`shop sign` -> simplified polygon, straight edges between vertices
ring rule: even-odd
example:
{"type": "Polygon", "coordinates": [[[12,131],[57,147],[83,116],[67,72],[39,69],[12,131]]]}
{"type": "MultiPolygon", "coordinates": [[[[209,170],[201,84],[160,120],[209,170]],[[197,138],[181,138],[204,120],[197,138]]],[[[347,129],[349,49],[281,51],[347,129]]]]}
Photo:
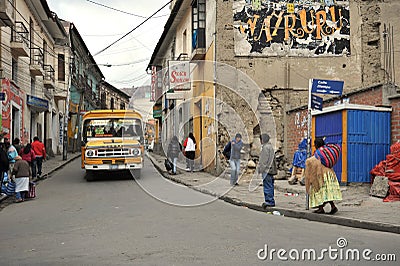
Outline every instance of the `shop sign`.
{"type": "Polygon", "coordinates": [[[43,111],[48,110],[49,106],[49,102],[47,100],[30,95],[27,95],[27,105],[29,105],[38,109],[43,110],[43,111]]]}
{"type": "Polygon", "coordinates": [[[172,60],[168,62],[169,87],[169,89],[173,89],[174,91],[185,90],[190,90],[191,86],[190,81],[190,65],[189,61],[172,61],[172,60]]]}

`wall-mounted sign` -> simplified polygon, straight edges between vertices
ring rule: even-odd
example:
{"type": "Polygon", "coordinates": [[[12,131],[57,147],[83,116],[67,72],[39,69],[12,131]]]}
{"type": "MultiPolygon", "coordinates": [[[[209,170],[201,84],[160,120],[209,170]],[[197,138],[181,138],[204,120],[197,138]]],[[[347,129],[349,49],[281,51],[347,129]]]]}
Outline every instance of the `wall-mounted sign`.
{"type": "Polygon", "coordinates": [[[47,111],[49,108],[49,101],[41,98],[36,97],[31,95],[27,95],[27,105],[28,105],[36,109],[40,112],[47,111]]]}
{"type": "Polygon", "coordinates": [[[168,64],[169,85],[169,89],[171,89],[175,91],[185,90],[189,90],[191,89],[190,78],[190,65],[189,61],[169,61],[168,64]]]}

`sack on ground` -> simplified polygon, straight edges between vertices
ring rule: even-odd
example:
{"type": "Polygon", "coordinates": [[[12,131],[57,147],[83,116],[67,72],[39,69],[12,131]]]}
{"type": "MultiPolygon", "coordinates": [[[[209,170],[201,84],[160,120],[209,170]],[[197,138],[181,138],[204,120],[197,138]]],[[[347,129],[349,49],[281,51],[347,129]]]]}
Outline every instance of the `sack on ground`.
{"type": "Polygon", "coordinates": [[[32,199],[36,197],[36,184],[33,182],[29,182],[29,190],[27,194],[27,198],[31,198],[32,199]]]}
{"type": "Polygon", "coordinates": [[[172,170],[173,166],[171,162],[167,159],[166,158],[164,164],[167,171],[168,171],[172,170]]]}
{"type": "Polygon", "coordinates": [[[4,193],[8,196],[13,196],[15,194],[15,190],[16,186],[15,182],[11,181],[9,181],[5,189],[4,193]]]}

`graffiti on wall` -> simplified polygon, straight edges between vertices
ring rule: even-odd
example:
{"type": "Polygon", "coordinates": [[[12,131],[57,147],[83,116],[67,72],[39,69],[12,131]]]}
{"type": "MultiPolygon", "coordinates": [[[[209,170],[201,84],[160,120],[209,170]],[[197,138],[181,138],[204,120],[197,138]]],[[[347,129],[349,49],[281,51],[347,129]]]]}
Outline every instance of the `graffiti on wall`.
{"type": "Polygon", "coordinates": [[[327,56],[350,55],[350,22],[349,1],[342,0],[239,0],[234,2],[233,7],[234,12],[233,17],[235,32],[235,54],[245,56],[254,55],[277,56],[327,56]]]}
{"type": "Polygon", "coordinates": [[[23,97],[25,96],[24,92],[19,89],[14,83],[7,79],[3,78],[1,82],[1,86],[2,90],[5,94],[5,99],[2,103],[2,108],[1,112],[2,120],[2,132],[5,134],[4,137],[10,138],[10,135],[13,122],[15,123],[19,123],[19,127],[20,131],[18,135],[13,137],[19,137],[22,142],[24,141],[24,119],[23,115],[24,111],[23,97]],[[12,121],[12,117],[13,107],[16,108],[21,115],[19,121],[12,121]]]}

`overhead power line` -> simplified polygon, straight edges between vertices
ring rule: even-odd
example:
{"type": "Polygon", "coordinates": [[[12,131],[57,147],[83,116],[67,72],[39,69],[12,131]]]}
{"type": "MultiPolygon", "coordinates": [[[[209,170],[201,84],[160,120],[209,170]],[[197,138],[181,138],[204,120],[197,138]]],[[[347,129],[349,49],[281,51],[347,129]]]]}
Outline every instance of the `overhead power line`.
{"type": "Polygon", "coordinates": [[[168,2],[160,8],[150,16],[147,18],[137,26],[135,27],[130,31],[121,37],[119,38],[115,41],[101,50],[95,54],[93,55],[96,56],[103,52],[112,46],[116,43],[121,40],[127,36],[135,30],[141,26],[155,15],[163,9],[172,2],[172,0],[168,2]]]}
{"type": "MultiPolygon", "coordinates": [[[[146,18],[146,16],[144,16],[136,14],[121,10],[105,5],[94,1],[88,0],[85,1],[104,7],[105,8],[106,8],[122,13],[129,15],[138,17],[142,18],[146,18]]],[[[155,18],[157,18],[166,16],[168,15],[162,15],[154,17],[155,18]]]]}

